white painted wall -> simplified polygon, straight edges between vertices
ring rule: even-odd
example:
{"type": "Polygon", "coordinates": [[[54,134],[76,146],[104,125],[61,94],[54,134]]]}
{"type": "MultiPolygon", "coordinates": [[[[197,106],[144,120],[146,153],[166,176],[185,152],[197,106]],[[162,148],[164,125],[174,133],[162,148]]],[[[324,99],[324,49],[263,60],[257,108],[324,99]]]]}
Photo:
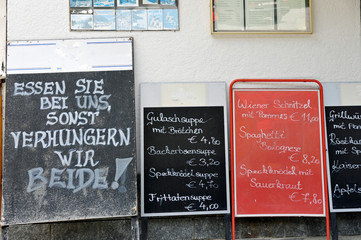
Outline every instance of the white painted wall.
{"type": "MultiPolygon", "coordinates": [[[[360,0],[313,0],[313,25],[314,33],[305,35],[290,34],[270,35],[235,35],[211,36],[210,31],[210,5],[209,0],[179,0],[180,22],[180,31],[172,32],[165,31],[157,32],[117,32],[113,31],[99,32],[69,32],[69,0],[8,0],[8,22],[7,37],[9,41],[26,40],[66,39],[83,38],[134,37],[134,58],[136,89],[137,127],[139,124],[139,90],[138,83],[144,82],[201,81],[224,81],[229,85],[232,80],[239,78],[307,78],[316,79],[322,82],[361,82],[361,63],[360,0]]],[[[1,37],[0,42],[0,61],[4,46],[1,37]]],[[[0,10],[0,28],[4,25],[0,10]]],[[[6,0],[0,0],[1,8],[6,0]]]]}
{"type": "Polygon", "coordinates": [[[314,33],[310,35],[253,35],[211,36],[210,31],[210,5],[209,0],[179,0],[180,20],[180,31],[174,32],[116,32],[112,31],[104,32],[69,32],[69,2],[65,0],[8,0],[8,40],[31,40],[54,39],[119,37],[134,36],[135,74],[136,83],[162,81],[224,81],[228,83],[237,78],[313,78],[322,82],[345,81],[361,81],[360,16],[360,0],[313,0],[313,21],[314,33]]]}
{"type": "Polygon", "coordinates": [[[2,76],[3,78],[5,74],[2,68],[2,63],[3,65],[3,62],[5,67],[6,51],[6,0],[0,0],[0,79],[2,76]]]}

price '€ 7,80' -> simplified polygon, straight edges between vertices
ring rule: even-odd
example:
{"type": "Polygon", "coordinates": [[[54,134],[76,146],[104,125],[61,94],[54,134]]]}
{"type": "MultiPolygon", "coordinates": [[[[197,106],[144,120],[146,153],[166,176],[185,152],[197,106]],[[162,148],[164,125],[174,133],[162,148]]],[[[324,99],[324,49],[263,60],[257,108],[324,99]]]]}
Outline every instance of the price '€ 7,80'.
{"type": "Polygon", "coordinates": [[[293,193],[289,195],[289,199],[293,202],[298,202],[309,203],[310,205],[315,204],[322,204],[323,202],[322,198],[318,197],[318,194],[314,193],[315,194],[305,193],[293,192],[293,193]]]}

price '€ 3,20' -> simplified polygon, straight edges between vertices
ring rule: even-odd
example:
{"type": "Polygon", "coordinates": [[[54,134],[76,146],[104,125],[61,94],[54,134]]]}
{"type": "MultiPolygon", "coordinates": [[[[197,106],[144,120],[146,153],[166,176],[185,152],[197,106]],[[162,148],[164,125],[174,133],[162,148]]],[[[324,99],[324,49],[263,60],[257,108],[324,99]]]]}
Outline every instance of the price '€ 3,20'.
{"type": "Polygon", "coordinates": [[[199,159],[193,158],[191,159],[186,161],[186,164],[192,167],[198,166],[202,167],[206,167],[219,166],[221,164],[220,161],[216,160],[212,158],[201,158],[199,159]]]}

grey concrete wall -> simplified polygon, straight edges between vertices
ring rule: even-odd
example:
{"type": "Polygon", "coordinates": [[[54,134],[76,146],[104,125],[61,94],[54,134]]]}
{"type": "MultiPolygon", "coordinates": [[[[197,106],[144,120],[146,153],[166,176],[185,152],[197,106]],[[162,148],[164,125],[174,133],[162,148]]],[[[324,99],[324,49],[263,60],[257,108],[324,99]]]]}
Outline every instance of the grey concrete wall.
{"type": "MultiPolygon", "coordinates": [[[[131,219],[121,219],[119,220],[113,220],[78,222],[55,223],[43,224],[19,225],[6,227],[2,229],[2,240],[58,240],[62,239],[67,240],[91,240],[132,239],[132,228],[131,219]]],[[[236,218],[236,239],[295,239],[299,240],[308,239],[326,239],[326,218],[292,217],[274,218],[269,217],[265,218],[236,218]]],[[[149,240],[184,240],[225,239],[225,224],[223,216],[201,216],[197,217],[180,217],[158,218],[149,218],[147,235],[149,240]]],[[[338,228],[339,232],[339,239],[361,239],[361,213],[343,213],[337,215],[338,228]]]]}

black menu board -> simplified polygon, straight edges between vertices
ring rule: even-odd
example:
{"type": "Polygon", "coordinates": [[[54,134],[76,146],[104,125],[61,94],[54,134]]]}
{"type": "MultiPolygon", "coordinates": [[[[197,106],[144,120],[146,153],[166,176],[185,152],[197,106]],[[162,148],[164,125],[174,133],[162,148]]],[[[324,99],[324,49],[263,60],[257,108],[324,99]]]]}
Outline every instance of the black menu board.
{"type": "Polygon", "coordinates": [[[328,163],[329,189],[331,212],[357,211],[361,210],[361,106],[331,106],[326,108],[326,123],[327,131],[328,153],[329,158],[328,163]]]}
{"type": "Polygon", "coordinates": [[[143,107],[143,162],[142,175],[143,179],[142,194],[143,202],[142,216],[177,215],[210,214],[219,214],[229,212],[228,193],[228,173],[225,131],[224,106],[203,106],[199,107],[143,107]]]}

